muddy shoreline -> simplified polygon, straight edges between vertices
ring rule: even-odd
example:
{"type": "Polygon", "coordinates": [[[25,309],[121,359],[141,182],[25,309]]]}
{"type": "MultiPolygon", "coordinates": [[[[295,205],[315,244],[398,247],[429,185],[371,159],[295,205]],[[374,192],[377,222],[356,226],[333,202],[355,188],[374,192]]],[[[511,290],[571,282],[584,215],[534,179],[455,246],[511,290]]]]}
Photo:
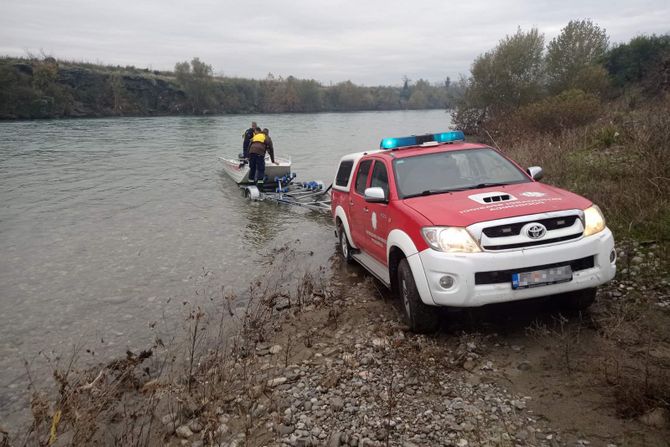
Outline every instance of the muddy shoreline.
{"type": "Polygon", "coordinates": [[[335,271],[306,274],[301,283],[289,290],[271,279],[250,285],[248,306],[242,312],[234,309],[235,297],[223,295],[214,315],[189,307],[183,333],[172,343],[157,340],[149,349],[89,370],[59,370],[53,375],[60,390],[51,395],[35,393],[31,406],[36,422],[6,445],[101,445],[327,445],[331,446],[514,445],[666,445],[670,435],[668,414],[670,357],[670,306],[669,283],[660,245],[631,243],[619,248],[620,268],[617,279],[602,289],[589,313],[567,314],[551,299],[497,306],[465,312],[445,313],[440,332],[426,337],[406,331],[397,301],[360,268],[344,266],[334,259],[335,271]],[[221,324],[226,313],[235,324],[221,324]]]}

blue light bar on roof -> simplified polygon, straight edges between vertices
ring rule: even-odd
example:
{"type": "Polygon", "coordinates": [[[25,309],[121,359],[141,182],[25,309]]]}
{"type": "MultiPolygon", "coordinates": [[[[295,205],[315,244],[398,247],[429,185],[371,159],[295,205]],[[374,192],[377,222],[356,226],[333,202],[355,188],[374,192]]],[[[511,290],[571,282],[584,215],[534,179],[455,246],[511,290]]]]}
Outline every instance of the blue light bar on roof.
{"type": "Polygon", "coordinates": [[[443,143],[455,141],[464,141],[464,135],[462,131],[448,131],[450,132],[445,132],[434,135],[436,142],[443,143]]]}
{"type": "Polygon", "coordinates": [[[380,144],[380,148],[385,149],[392,149],[400,147],[412,146],[417,144],[416,136],[410,136],[408,137],[388,138],[382,139],[380,144]]]}
{"type": "Polygon", "coordinates": [[[455,141],[462,141],[465,139],[462,131],[451,131],[439,133],[414,136],[391,138],[385,138],[380,141],[380,149],[394,149],[403,147],[416,146],[429,142],[445,143],[455,141]]]}

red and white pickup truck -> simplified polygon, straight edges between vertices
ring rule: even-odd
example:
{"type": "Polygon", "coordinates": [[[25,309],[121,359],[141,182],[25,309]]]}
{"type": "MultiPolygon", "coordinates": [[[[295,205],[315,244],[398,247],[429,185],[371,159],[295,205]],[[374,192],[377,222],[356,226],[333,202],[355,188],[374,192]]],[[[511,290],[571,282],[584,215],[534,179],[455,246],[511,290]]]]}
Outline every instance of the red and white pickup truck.
{"type": "Polygon", "coordinates": [[[616,254],[613,237],[599,208],[589,200],[567,191],[538,182],[543,170],[538,167],[523,169],[492,147],[464,142],[463,132],[453,131],[436,134],[383,139],[379,149],[342,156],[333,186],[331,207],[343,256],[349,262],[356,261],[402,298],[408,323],[412,330],[425,333],[437,329],[440,317],[434,306],[471,307],[557,294],[570,307],[584,309],[595,300],[596,287],[612,279],[616,270],[616,254]]]}

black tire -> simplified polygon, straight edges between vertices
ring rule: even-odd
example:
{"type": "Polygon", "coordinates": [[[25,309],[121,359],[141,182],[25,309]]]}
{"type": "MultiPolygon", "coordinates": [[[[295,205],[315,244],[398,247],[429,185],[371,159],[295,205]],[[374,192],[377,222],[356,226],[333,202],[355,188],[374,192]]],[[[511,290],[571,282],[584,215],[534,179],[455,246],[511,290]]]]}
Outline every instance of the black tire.
{"type": "Polygon", "coordinates": [[[398,291],[405,313],[406,320],[409,327],[413,332],[422,333],[431,333],[436,331],[439,326],[439,316],[438,309],[433,306],[429,306],[423,303],[420,297],[410,268],[406,259],[402,259],[399,264],[398,269],[398,291]]]}
{"type": "Polygon", "coordinates": [[[352,248],[349,242],[345,232],[342,223],[338,227],[338,231],[339,245],[340,251],[345,261],[349,264],[354,262],[352,255],[352,248]]]}
{"type": "Polygon", "coordinates": [[[590,288],[567,293],[563,298],[563,306],[568,309],[577,311],[584,310],[591,306],[595,300],[596,296],[597,288],[590,288]]]}

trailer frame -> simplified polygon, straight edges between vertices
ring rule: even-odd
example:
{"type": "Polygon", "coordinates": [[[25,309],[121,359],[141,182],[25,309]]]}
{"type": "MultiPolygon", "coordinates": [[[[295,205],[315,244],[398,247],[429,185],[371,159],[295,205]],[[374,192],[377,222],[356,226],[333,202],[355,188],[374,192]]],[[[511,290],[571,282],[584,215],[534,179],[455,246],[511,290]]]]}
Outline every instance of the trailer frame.
{"type": "Polygon", "coordinates": [[[331,206],[331,194],[332,184],[327,187],[320,181],[301,182],[299,183],[294,182],[295,176],[289,178],[275,178],[275,182],[268,182],[264,184],[262,188],[254,184],[240,185],[243,195],[250,200],[255,201],[271,201],[277,203],[301,207],[315,211],[326,212],[330,212],[331,206]]]}

